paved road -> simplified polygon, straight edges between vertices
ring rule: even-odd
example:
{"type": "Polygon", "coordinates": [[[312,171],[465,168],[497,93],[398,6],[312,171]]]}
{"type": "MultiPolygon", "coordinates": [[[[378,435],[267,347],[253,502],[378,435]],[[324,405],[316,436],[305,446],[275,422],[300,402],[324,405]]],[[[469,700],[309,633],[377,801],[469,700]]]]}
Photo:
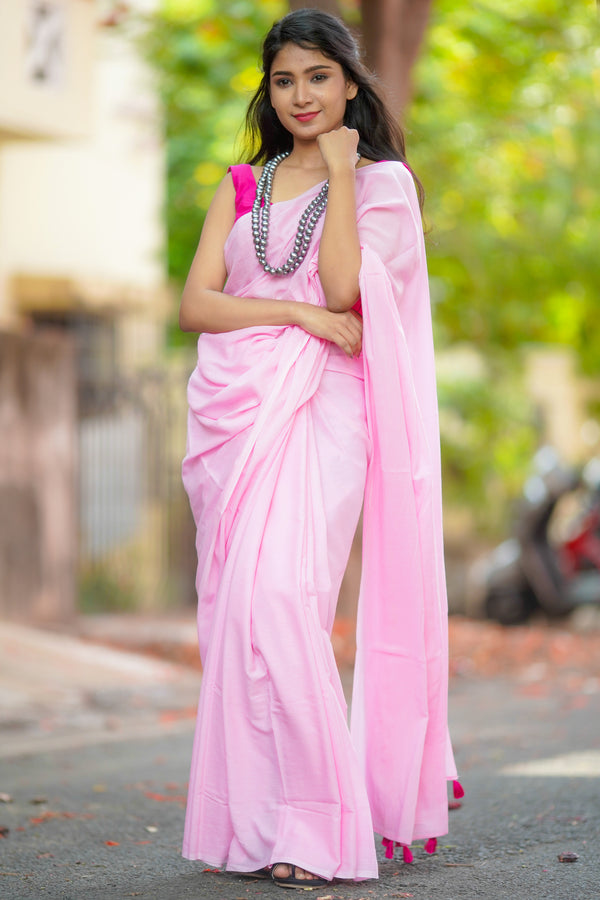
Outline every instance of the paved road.
{"type": "MultiPolygon", "coordinates": [[[[568,680],[555,682],[551,693],[532,671],[526,679],[455,677],[451,695],[452,729],[466,795],[462,808],[451,813],[451,831],[432,858],[416,848],[414,865],[382,860],[380,881],[338,885],[309,892],[313,897],[349,900],[412,897],[422,900],[469,900],[473,898],[547,900],[598,900],[600,896],[600,699],[598,680],[590,679],[574,691],[568,680]],[[568,850],[580,855],[576,863],[559,863],[557,855],[568,850]]],[[[282,897],[281,890],[268,883],[203,871],[203,865],[182,860],[179,854],[185,786],[192,739],[191,719],[163,716],[152,721],[132,719],[130,726],[99,733],[91,744],[85,729],[72,730],[45,752],[37,738],[26,748],[13,743],[0,761],[0,789],[13,797],[11,803],[0,803],[0,824],[11,828],[0,844],[0,897],[10,900],[47,898],[67,900],[140,897],[149,900],[244,900],[282,897]]]]}

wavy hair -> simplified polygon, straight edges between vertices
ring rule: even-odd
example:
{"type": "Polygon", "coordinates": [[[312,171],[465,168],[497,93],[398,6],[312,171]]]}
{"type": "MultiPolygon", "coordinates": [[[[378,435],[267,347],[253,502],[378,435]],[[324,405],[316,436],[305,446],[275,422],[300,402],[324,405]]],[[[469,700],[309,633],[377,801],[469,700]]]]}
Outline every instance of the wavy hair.
{"type": "MultiPolygon", "coordinates": [[[[262,79],[249,105],[245,123],[245,139],[248,147],[247,160],[252,165],[262,164],[280,153],[290,151],[294,145],[292,135],[280,122],[271,104],[269,87],[271,66],[276,55],[284,45],[291,43],[307,49],[319,50],[322,54],[340,65],[347,80],[351,80],[358,88],[356,97],[347,101],[344,123],[348,128],[356,129],[359,134],[358,152],[372,161],[397,160],[408,165],[405,152],[405,142],[402,130],[387,108],[376,87],[376,77],[362,64],[358,44],[345,24],[334,16],[315,8],[302,8],[290,13],[275,23],[265,37],[262,50],[262,79]]],[[[418,178],[413,174],[421,208],[424,202],[424,190],[418,178]]]]}

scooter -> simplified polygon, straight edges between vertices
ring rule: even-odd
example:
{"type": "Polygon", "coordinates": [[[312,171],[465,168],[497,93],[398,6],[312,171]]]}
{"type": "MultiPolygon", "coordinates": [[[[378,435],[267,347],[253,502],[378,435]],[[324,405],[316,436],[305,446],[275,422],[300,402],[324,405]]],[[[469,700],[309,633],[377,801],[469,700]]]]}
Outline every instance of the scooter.
{"type": "Polygon", "coordinates": [[[581,604],[600,604],[600,459],[593,458],[581,472],[562,465],[555,451],[548,446],[538,451],[534,460],[536,472],[526,482],[513,529],[513,537],[501,544],[472,567],[469,580],[470,593],[469,608],[478,607],[488,617],[506,625],[518,624],[527,620],[537,608],[554,617],[565,615],[581,604]],[[565,536],[554,540],[550,536],[559,501],[568,494],[573,499],[581,494],[583,500],[567,527],[565,536]]]}

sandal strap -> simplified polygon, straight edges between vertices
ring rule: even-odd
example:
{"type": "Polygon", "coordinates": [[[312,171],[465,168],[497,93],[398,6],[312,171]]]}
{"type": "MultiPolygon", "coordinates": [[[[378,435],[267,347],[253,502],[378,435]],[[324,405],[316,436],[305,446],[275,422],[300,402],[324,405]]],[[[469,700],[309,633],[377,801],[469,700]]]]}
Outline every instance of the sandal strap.
{"type": "Polygon", "coordinates": [[[286,887],[322,887],[328,883],[327,879],[304,870],[312,876],[308,878],[298,878],[297,873],[298,865],[290,863],[274,863],[271,869],[271,877],[274,883],[286,887]],[[276,876],[275,869],[280,865],[288,866],[290,871],[287,876],[276,876]]]}

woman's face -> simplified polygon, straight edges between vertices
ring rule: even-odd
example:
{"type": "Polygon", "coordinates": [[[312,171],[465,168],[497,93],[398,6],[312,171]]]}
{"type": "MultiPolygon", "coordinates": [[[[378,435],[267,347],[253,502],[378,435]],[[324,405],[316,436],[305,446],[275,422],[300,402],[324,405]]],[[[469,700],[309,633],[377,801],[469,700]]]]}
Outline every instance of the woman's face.
{"type": "Polygon", "coordinates": [[[281,123],[293,136],[295,140],[314,141],[318,135],[340,128],[343,124],[347,100],[356,96],[358,88],[352,81],[347,81],[341,66],[315,49],[308,49],[289,43],[284,45],[274,58],[270,71],[269,86],[271,103],[281,123]]]}

